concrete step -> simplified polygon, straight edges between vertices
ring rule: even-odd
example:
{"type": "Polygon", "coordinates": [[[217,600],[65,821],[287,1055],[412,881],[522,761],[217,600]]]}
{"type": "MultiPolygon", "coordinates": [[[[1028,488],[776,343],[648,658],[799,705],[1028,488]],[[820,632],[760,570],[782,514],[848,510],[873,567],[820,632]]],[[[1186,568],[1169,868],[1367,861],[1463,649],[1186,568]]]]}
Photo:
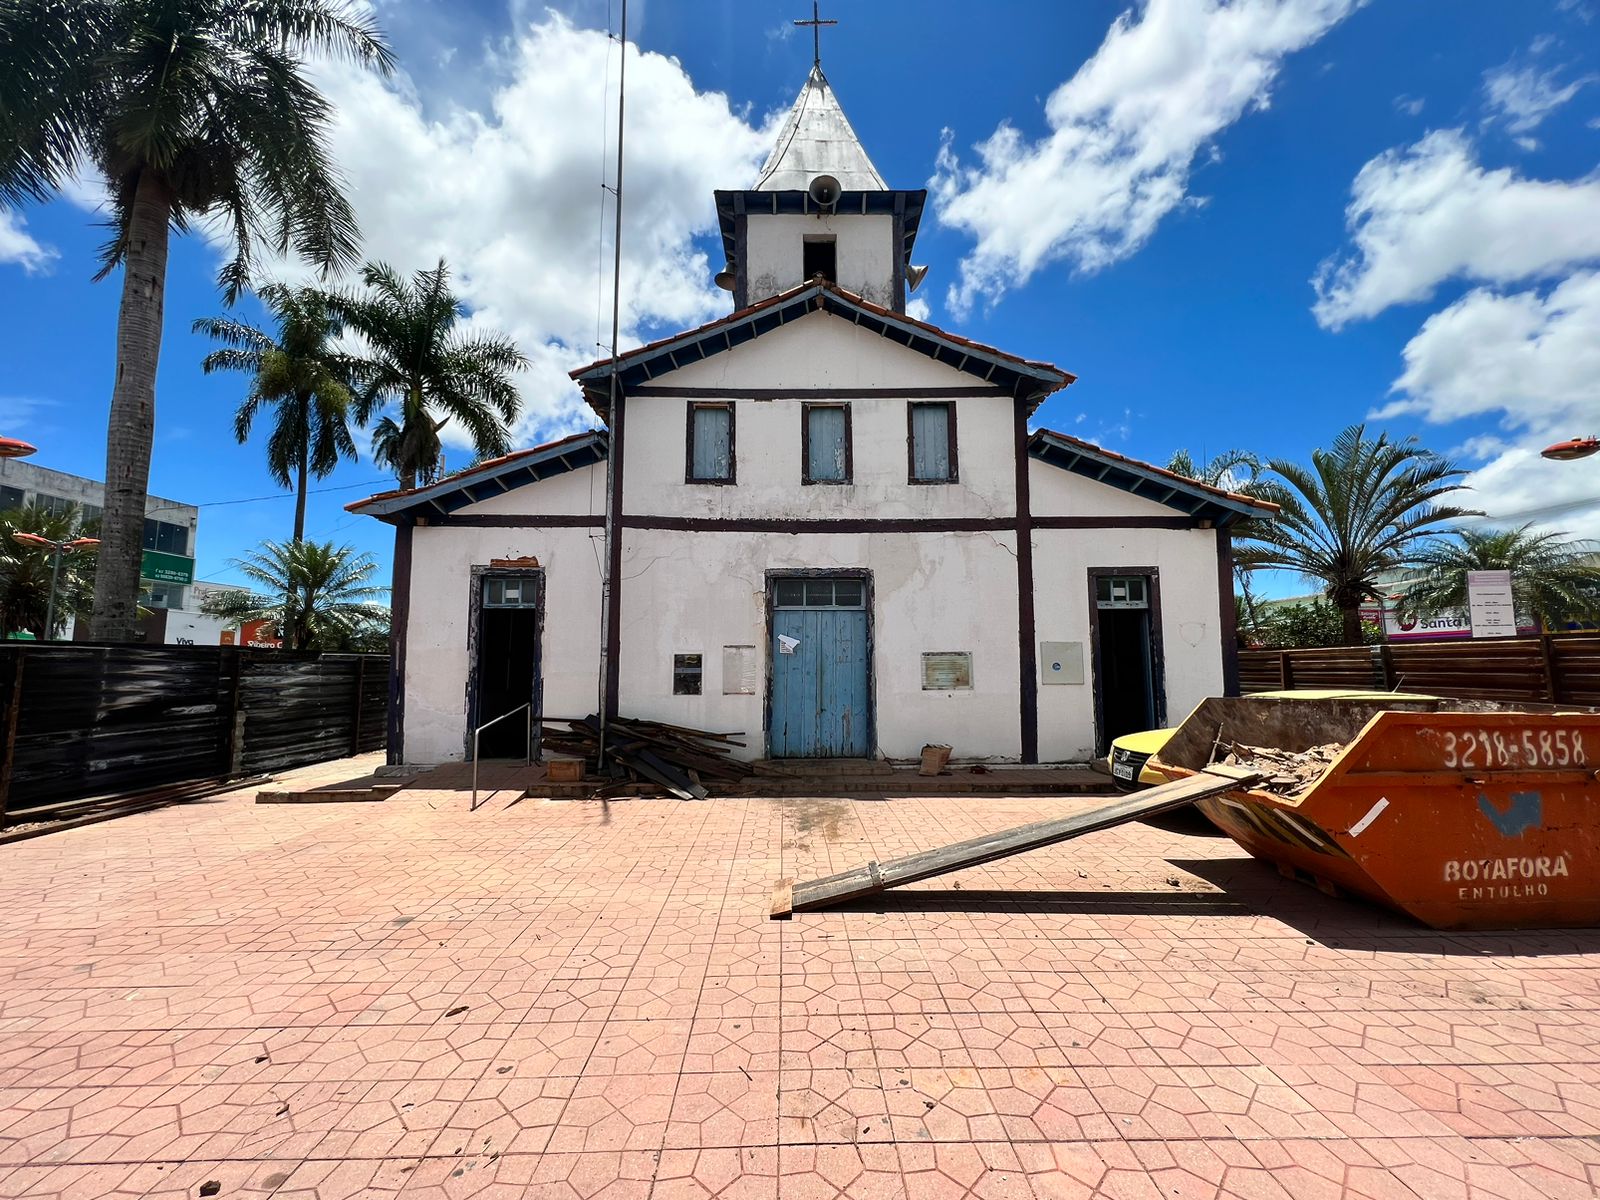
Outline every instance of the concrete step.
{"type": "Polygon", "coordinates": [[[752,773],[759,776],[807,778],[881,776],[893,774],[895,768],[882,759],[846,758],[757,760],[749,764],[752,773]]]}

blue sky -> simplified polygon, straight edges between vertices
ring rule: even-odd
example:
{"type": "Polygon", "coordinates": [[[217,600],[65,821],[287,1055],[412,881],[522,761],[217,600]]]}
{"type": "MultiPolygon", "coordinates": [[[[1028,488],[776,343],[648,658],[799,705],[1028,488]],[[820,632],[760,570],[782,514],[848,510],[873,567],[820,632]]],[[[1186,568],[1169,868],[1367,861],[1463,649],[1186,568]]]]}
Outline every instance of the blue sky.
{"type": "MultiPolygon", "coordinates": [[[[1234,446],[1299,459],[1360,418],[1457,455],[1474,473],[1475,503],[1505,523],[1533,518],[1590,538],[1600,533],[1600,468],[1540,461],[1539,445],[1600,428],[1600,0],[1272,0],[964,4],[884,1],[824,4],[823,65],[876,165],[892,186],[933,188],[915,259],[933,268],[918,296],[933,323],[1076,372],[1079,382],[1039,410],[1038,422],[1159,463],[1181,446],[1202,458],[1234,446]]],[[[321,76],[341,115],[333,136],[375,256],[412,268],[448,256],[479,322],[511,331],[530,355],[522,445],[580,427],[587,420],[565,371],[593,357],[606,293],[609,216],[602,208],[616,70],[605,5],[393,0],[373,5],[401,55],[405,75],[386,86],[339,69],[321,76]]],[[[722,313],[710,189],[748,183],[810,66],[810,36],[791,27],[799,2],[641,2],[629,10],[643,58],[630,58],[625,325],[642,340],[722,313]]],[[[0,431],[38,443],[40,465],[101,475],[118,284],[90,282],[102,231],[88,182],[51,204],[0,216],[0,431]]],[[[198,235],[174,243],[151,491],[201,504],[200,577],[233,578],[226,562],[262,538],[287,536],[293,506],[264,473],[261,441],[237,445],[229,424],[243,381],[202,375],[191,320],[220,312],[217,247],[198,235]]],[[[315,485],[307,532],[389,556],[388,529],[341,507],[389,482],[365,460],[315,485]]]]}

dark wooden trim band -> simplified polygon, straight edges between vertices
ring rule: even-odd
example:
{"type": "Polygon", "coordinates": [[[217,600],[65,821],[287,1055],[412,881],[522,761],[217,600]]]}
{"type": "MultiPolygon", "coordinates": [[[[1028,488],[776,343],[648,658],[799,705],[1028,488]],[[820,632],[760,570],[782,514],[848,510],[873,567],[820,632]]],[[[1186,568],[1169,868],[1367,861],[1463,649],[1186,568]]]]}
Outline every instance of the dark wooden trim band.
{"type": "Polygon", "coordinates": [[[1033,515],[1030,520],[1034,529],[1073,530],[1114,529],[1149,529],[1188,530],[1201,528],[1194,518],[1183,516],[1168,517],[1148,516],[1103,517],[1097,516],[1079,517],[1033,515]]]}
{"type": "Polygon", "coordinates": [[[562,514],[453,514],[448,516],[428,518],[420,522],[428,527],[465,527],[488,528],[604,528],[604,515],[562,514]]]}
{"type": "Polygon", "coordinates": [[[821,519],[708,518],[630,515],[622,518],[620,527],[632,529],[719,533],[777,533],[800,534],[924,532],[935,533],[1015,531],[1018,523],[1014,518],[855,518],[821,519]]]}
{"type": "Polygon", "coordinates": [[[1231,533],[1225,529],[1217,529],[1217,580],[1224,696],[1236,696],[1240,694],[1240,665],[1234,583],[1234,564],[1231,533]]]}
{"type": "Polygon", "coordinates": [[[1017,574],[1019,641],[1019,719],[1021,760],[1025,763],[1038,763],[1038,698],[1035,597],[1032,533],[1034,520],[1031,515],[1027,414],[1026,407],[1020,404],[1015,407],[1014,426],[1015,499],[1017,514],[1017,574]]]}
{"type": "Polygon", "coordinates": [[[619,389],[613,412],[609,416],[611,471],[610,512],[613,524],[613,535],[610,541],[606,580],[605,644],[606,662],[605,713],[608,720],[617,717],[619,710],[620,683],[619,678],[620,656],[621,592],[623,546],[622,530],[626,527],[623,508],[625,449],[624,445],[626,397],[619,389]]]}
{"type": "Polygon", "coordinates": [[[405,676],[412,568],[413,525],[409,519],[402,518],[395,528],[395,545],[391,591],[391,644],[386,727],[386,760],[389,765],[401,765],[404,759],[405,676]]]}
{"type": "Polygon", "coordinates": [[[671,397],[709,400],[766,400],[931,399],[1007,397],[1011,394],[999,387],[972,387],[964,386],[897,388],[893,387],[833,388],[753,388],[693,387],[643,384],[630,387],[627,395],[635,397],[671,397]]]}
{"type": "MultiPolygon", "coordinates": [[[[748,518],[683,518],[667,516],[631,516],[622,522],[630,528],[699,529],[715,532],[861,532],[1007,530],[1018,528],[1018,521],[1012,518],[876,518],[817,520],[799,520],[748,518]]],[[[420,519],[417,523],[426,527],[523,528],[604,528],[604,515],[560,514],[453,514],[420,519]]],[[[1192,519],[1184,517],[1069,517],[1033,516],[1029,522],[1033,530],[1169,529],[1190,530],[1199,528],[1192,519]]]]}

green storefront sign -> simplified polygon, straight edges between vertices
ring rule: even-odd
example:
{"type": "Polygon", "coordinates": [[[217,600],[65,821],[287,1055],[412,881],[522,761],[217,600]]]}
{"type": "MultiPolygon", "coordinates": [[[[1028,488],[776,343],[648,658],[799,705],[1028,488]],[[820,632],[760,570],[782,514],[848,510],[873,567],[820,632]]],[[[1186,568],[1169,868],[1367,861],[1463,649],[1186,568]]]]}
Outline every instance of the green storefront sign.
{"type": "Polygon", "coordinates": [[[160,551],[144,550],[142,555],[141,577],[152,582],[182,584],[186,585],[194,582],[194,559],[184,556],[160,551]]]}

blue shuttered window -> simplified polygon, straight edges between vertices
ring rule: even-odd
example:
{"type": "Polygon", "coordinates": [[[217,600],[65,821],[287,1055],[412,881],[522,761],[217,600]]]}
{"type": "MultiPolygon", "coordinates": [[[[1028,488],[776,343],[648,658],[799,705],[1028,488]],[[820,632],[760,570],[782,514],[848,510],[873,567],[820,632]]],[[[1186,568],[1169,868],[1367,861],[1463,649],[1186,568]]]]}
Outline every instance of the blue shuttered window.
{"type": "Polygon", "coordinates": [[[689,412],[689,434],[687,482],[732,483],[734,479],[733,437],[733,413],[730,405],[691,405],[689,412]]]}
{"type": "Polygon", "coordinates": [[[849,414],[847,407],[836,405],[806,405],[803,410],[805,425],[805,483],[848,483],[851,479],[851,460],[849,414]]]}
{"type": "Polygon", "coordinates": [[[954,429],[954,404],[942,403],[914,403],[909,406],[910,438],[910,478],[912,482],[923,483],[954,482],[957,478],[954,429]]]}

